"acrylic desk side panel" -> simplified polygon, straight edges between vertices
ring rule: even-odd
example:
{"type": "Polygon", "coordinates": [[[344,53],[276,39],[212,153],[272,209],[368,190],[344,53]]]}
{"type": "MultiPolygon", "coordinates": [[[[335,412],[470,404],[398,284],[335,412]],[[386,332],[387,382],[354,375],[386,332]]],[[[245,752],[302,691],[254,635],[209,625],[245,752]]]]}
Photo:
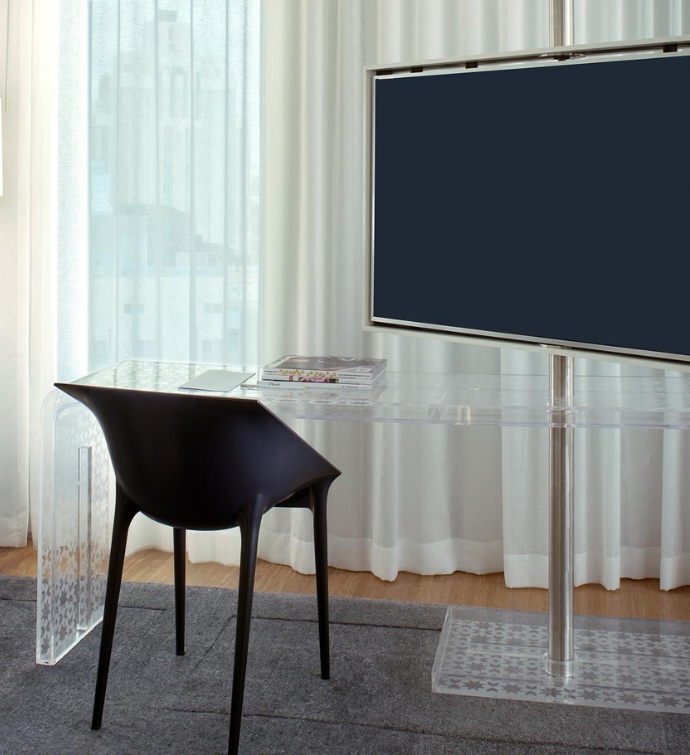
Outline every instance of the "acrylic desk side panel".
{"type": "Polygon", "coordinates": [[[106,581],[110,527],[109,508],[110,462],[101,430],[92,414],[65,394],[56,390],[48,395],[42,407],[42,469],[38,548],[36,661],[41,664],[54,664],[102,620],[106,581]]]}

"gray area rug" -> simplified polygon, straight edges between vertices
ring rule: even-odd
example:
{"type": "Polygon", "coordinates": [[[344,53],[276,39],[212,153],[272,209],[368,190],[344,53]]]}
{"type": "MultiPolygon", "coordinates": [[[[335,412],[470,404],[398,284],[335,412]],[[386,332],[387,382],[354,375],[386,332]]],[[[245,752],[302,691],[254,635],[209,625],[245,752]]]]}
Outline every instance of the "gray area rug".
{"type": "MultiPolygon", "coordinates": [[[[445,606],[331,598],[332,679],[320,680],[315,599],[309,596],[256,593],[241,738],[242,753],[516,753],[690,753],[690,715],[433,694],[431,690],[431,672],[446,611],[445,606]]],[[[102,730],[91,732],[90,721],[100,629],[95,630],[58,664],[51,667],[35,665],[35,580],[0,575],[0,753],[223,753],[227,749],[236,592],[213,588],[188,588],[187,653],[182,658],[174,654],[174,609],[172,587],[129,583],[123,586],[102,730]]]]}

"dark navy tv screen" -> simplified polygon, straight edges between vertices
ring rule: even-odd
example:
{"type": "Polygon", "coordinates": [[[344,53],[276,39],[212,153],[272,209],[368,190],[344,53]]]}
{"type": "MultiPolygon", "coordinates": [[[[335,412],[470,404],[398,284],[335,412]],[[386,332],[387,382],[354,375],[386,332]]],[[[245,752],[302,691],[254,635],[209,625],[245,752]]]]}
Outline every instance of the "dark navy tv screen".
{"type": "Polygon", "coordinates": [[[679,53],[592,62],[563,62],[536,66],[377,77],[374,83],[372,320],[382,322],[550,344],[583,345],[618,352],[690,356],[690,55],[679,53]]]}

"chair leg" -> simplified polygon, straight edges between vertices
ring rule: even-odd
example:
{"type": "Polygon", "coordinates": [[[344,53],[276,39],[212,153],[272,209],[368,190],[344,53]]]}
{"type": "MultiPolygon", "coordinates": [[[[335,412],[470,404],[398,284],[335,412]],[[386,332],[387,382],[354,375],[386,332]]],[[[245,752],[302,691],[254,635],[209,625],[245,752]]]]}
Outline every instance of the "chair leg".
{"type": "Polygon", "coordinates": [[[186,564],[186,533],[185,529],[179,528],[173,528],[174,558],[175,607],[176,649],[176,654],[182,656],[185,652],[185,612],[186,564]]]}
{"type": "Polygon", "coordinates": [[[331,481],[327,481],[313,488],[312,493],[312,503],[311,507],[313,516],[316,584],[321,672],[321,679],[330,679],[329,611],[327,528],[327,496],[331,481]]]}
{"type": "Polygon", "coordinates": [[[239,583],[237,610],[235,652],[232,694],[230,712],[230,724],[228,754],[234,755],[238,752],[249,642],[250,627],[256,565],[257,549],[261,514],[253,512],[239,525],[241,536],[241,549],[239,583]]]}
{"type": "Polygon", "coordinates": [[[125,553],[128,530],[133,517],[139,511],[118,489],[114,517],[102,628],[94,703],[91,728],[96,730],[101,728],[102,719],[112,648],[125,553]]]}

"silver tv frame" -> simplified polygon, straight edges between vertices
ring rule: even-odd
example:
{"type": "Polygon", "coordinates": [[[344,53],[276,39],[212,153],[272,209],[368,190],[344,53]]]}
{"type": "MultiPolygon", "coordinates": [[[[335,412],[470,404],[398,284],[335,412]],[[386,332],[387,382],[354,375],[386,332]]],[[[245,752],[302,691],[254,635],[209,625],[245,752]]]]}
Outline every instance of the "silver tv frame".
{"type": "Polygon", "coordinates": [[[496,70],[527,66],[577,65],[597,62],[674,54],[690,55],[690,36],[655,38],[637,41],[552,47],[528,51],[469,56],[464,58],[426,60],[366,67],[364,71],[365,106],[364,111],[365,174],[366,189],[364,198],[365,240],[364,288],[365,294],[364,330],[382,333],[393,333],[453,340],[475,344],[637,364],[664,369],[687,371],[690,367],[690,356],[607,346],[594,343],[583,343],[488,331],[444,325],[424,324],[373,316],[374,296],[373,282],[375,251],[374,247],[375,197],[374,153],[375,147],[375,81],[382,77],[430,76],[454,72],[461,74],[472,69],[496,70]]]}

